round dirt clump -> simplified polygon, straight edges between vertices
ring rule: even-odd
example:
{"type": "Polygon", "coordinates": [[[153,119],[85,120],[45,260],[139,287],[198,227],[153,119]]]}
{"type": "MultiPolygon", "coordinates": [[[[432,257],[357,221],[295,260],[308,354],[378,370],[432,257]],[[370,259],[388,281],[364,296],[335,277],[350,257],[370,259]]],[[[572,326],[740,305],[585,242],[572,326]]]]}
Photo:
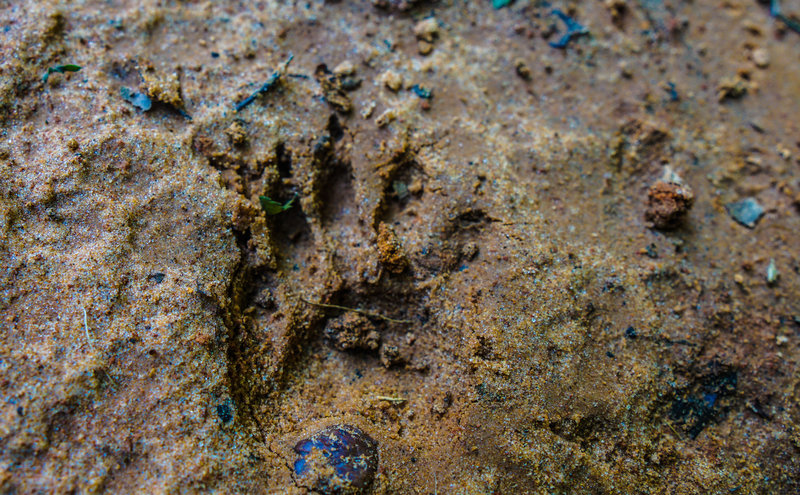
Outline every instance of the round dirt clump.
{"type": "Polygon", "coordinates": [[[678,184],[659,181],[648,189],[648,201],[645,219],[653,224],[656,229],[663,230],[670,230],[679,227],[684,221],[694,202],[694,196],[686,186],[678,184]]]}

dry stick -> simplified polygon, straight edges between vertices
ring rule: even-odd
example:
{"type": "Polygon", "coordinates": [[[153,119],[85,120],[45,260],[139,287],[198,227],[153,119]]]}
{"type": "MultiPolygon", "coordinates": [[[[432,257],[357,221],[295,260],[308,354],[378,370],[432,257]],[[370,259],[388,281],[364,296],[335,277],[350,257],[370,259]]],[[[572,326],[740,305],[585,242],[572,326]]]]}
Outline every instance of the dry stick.
{"type": "Polygon", "coordinates": [[[84,325],[85,335],[87,342],[92,350],[94,350],[94,348],[92,340],[90,336],[88,325],[87,313],[84,307],[80,306],[83,312],[84,325]]]}
{"type": "Polygon", "coordinates": [[[358,313],[370,317],[376,318],[395,323],[412,323],[412,320],[391,318],[384,315],[363,310],[358,308],[354,308],[337,305],[314,302],[307,300],[301,296],[297,295],[299,299],[307,304],[329,309],[335,309],[358,313]]]}
{"type": "Polygon", "coordinates": [[[680,440],[683,440],[683,436],[676,430],[670,422],[666,422],[669,427],[676,435],[680,440]]]}
{"type": "MultiPolygon", "coordinates": [[[[92,350],[93,351],[97,351],[93,344],[93,341],[90,335],[88,323],[87,313],[85,309],[81,304],[81,308],[83,312],[84,324],[85,335],[87,342],[92,350]]],[[[104,371],[105,375],[109,378],[113,385],[119,386],[119,383],[109,371],[104,371]]]]}

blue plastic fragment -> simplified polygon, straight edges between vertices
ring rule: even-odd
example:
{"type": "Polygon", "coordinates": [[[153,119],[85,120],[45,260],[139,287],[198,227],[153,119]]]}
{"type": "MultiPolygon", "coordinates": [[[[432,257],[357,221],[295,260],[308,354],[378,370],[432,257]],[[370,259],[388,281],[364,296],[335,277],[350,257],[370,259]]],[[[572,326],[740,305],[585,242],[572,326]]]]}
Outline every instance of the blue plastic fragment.
{"type": "Polygon", "coordinates": [[[433,96],[431,90],[422,87],[416,84],[411,87],[411,90],[419,97],[425,99],[429,99],[433,96]]]}
{"type": "Polygon", "coordinates": [[[280,68],[274,71],[260,88],[252,94],[234,106],[234,111],[239,112],[250,104],[260,95],[267,93],[274,86],[275,86],[285,72],[289,64],[293,59],[293,54],[289,54],[288,58],[283,62],[280,68]]]}
{"type": "Polygon", "coordinates": [[[764,214],[764,209],[754,198],[749,197],[742,200],[726,205],[726,210],[731,217],[739,223],[749,228],[754,228],[757,223],[764,214]]]}
{"type": "Polygon", "coordinates": [[[673,82],[669,82],[667,83],[667,87],[666,89],[670,97],[670,101],[675,102],[679,101],[680,99],[679,95],[673,82]]]}
{"type": "Polygon", "coordinates": [[[145,112],[152,108],[152,101],[146,94],[137,92],[133,92],[124,86],[120,91],[122,98],[134,106],[145,112]]]}
{"type": "Polygon", "coordinates": [[[573,38],[583,35],[588,34],[589,32],[588,28],[580,24],[562,11],[558,9],[554,9],[550,14],[557,16],[565,24],[567,31],[557,42],[548,42],[551,47],[562,49],[566,47],[573,38]]]}
{"type": "Polygon", "coordinates": [[[800,34],[800,23],[789,17],[788,17],[782,13],[780,5],[779,0],[770,0],[770,15],[780,20],[790,29],[800,34]]]}
{"type": "Polygon", "coordinates": [[[493,0],[493,8],[495,9],[499,9],[505,7],[509,5],[514,1],[512,0],[493,0]]]}

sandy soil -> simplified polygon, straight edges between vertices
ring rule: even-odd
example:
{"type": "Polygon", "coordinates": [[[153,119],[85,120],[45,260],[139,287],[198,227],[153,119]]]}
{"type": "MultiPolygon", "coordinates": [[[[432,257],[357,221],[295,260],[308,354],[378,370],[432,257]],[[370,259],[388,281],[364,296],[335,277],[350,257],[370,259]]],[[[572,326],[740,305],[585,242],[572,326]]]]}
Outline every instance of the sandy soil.
{"type": "MultiPolygon", "coordinates": [[[[557,493],[798,493],[800,484],[800,36],[757,1],[694,2],[657,0],[553,3],[519,0],[498,9],[489,2],[321,2],[101,1],[0,2],[0,493],[345,493],[458,494],[557,493]],[[345,424],[359,450],[377,445],[377,468],[365,488],[340,480],[315,485],[299,474],[295,446],[318,443],[320,429],[345,424]],[[566,26],[555,10],[586,28],[559,48],[566,26]]],[[[311,457],[315,476],[330,481],[324,457],[311,457]]],[[[784,15],[800,14],[800,3],[782,2],[784,15]]]]}

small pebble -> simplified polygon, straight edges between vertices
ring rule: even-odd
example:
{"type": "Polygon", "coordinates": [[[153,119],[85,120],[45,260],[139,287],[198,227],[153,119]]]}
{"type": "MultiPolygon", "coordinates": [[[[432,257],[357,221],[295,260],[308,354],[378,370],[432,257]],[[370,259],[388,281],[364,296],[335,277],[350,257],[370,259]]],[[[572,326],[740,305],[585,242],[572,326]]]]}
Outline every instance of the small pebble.
{"type": "Polygon", "coordinates": [[[420,40],[419,42],[418,40],[418,51],[420,55],[427,55],[429,54],[433,51],[434,45],[430,42],[424,40],[420,40]]]}
{"type": "Polygon", "coordinates": [[[527,81],[532,80],[532,75],[531,71],[522,59],[517,59],[514,63],[515,69],[518,76],[527,81]]]}
{"type": "Polygon", "coordinates": [[[350,60],[345,60],[339,64],[333,69],[333,73],[340,76],[346,76],[353,75],[356,71],[355,65],[350,60]]]}
{"type": "Polygon", "coordinates": [[[770,259],[770,261],[766,271],[766,280],[769,285],[774,285],[777,281],[780,275],[777,269],[777,267],[774,259],[770,259]]]}
{"type": "Polygon", "coordinates": [[[729,203],[726,207],[728,214],[739,223],[749,228],[754,228],[757,223],[764,214],[764,210],[757,200],[751,197],[749,197],[737,202],[729,203]]]}
{"type": "Polygon", "coordinates": [[[726,77],[720,80],[717,89],[717,97],[720,102],[730,99],[739,99],[747,94],[749,85],[747,80],[740,75],[737,74],[736,76],[726,77]]]}
{"type": "Polygon", "coordinates": [[[621,76],[626,79],[630,79],[633,77],[633,73],[631,69],[626,61],[622,61],[618,63],[619,72],[620,71],[621,76]]]}
{"type": "Polygon", "coordinates": [[[375,122],[378,127],[383,127],[387,125],[391,122],[395,120],[397,116],[396,110],[392,108],[385,111],[375,119],[375,122]]]}
{"type": "Polygon", "coordinates": [[[403,79],[401,75],[394,71],[388,69],[381,77],[382,81],[387,88],[393,91],[397,92],[402,88],[403,84],[403,79]]]}
{"type": "Polygon", "coordinates": [[[362,118],[367,119],[372,115],[376,107],[376,103],[375,101],[371,101],[362,108],[361,113],[362,118]]]}
{"type": "Polygon", "coordinates": [[[760,68],[765,68],[769,65],[770,61],[769,52],[764,48],[759,48],[752,51],[752,59],[756,66],[760,68]]]}
{"type": "Polygon", "coordinates": [[[433,16],[418,22],[414,28],[414,33],[418,39],[431,43],[438,34],[438,22],[433,16]]]}
{"type": "Polygon", "coordinates": [[[378,464],[378,443],[356,426],[341,424],[327,427],[298,442],[293,449],[298,456],[292,465],[298,484],[325,495],[348,493],[357,493],[370,487],[374,479],[378,464]]]}

